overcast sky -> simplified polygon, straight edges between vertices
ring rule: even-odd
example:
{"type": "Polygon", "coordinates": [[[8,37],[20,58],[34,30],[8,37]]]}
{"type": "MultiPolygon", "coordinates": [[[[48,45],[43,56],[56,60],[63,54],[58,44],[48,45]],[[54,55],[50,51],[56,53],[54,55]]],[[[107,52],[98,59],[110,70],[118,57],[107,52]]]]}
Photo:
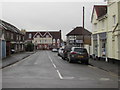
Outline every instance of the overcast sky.
{"type": "Polygon", "coordinates": [[[99,0],[99,2],[6,2],[2,3],[2,20],[4,20],[14,25],[20,29],[33,30],[62,30],[62,37],[65,41],[65,35],[69,32],[74,28],[77,26],[82,26],[82,11],[83,5],[85,8],[85,28],[89,30],[90,32],[92,28],[90,20],[91,20],[92,9],[94,4],[105,4],[104,0],[99,0]]]}

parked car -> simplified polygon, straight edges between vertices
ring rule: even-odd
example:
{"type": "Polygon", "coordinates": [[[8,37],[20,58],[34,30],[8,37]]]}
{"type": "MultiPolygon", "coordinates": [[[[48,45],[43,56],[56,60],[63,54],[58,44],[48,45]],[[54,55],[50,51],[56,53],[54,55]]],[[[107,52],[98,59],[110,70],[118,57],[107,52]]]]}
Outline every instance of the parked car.
{"type": "Polygon", "coordinates": [[[75,61],[75,62],[78,61],[76,62],[81,61],[83,63],[88,64],[89,62],[89,56],[87,50],[85,48],[77,47],[72,47],[70,52],[68,52],[67,56],[69,64],[70,63],[71,63],[75,61]]]}
{"type": "Polygon", "coordinates": [[[64,48],[62,47],[60,48],[59,48],[58,52],[58,56],[62,57],[63,56],[64,48]]]}
{"type": "Polygon", "coordinates": [[[66,45],[64,48],[63,52],[62,59],[67,60],[68,60],[67,55],[68,57],[68,53],[72,50],[70,49],[76,45],[66,45]]]}
{"type": "Polygon", "coordinates": [[[11,54],[14,54],[16,51],[13,49],[11,49],[11,54]]]}
{"type": "Polygon", "coordinates": [[[58,49],[54,48],[53,47],[52,52],[58,52],[58,49]]]}

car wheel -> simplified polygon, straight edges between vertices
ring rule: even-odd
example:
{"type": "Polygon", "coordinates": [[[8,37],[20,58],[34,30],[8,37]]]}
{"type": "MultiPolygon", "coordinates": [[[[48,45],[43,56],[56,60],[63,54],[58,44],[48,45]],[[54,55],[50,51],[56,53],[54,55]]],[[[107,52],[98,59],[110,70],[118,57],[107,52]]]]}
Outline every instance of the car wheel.
{"type": "Polygon", "coordinates": [[[60,56],[60,54],[57,55],[60,56]]]}
{"type": "Polygon", "coordinates": [[[63,60],[66,60],[64,59],[66,58],[62,57],[63,60]]]}
{"type": "Polygon", "coordinates": [[[68,62],[71,63],[73,62],[71,58],[70,59],[70,55],[68,58],[68,62]]]}

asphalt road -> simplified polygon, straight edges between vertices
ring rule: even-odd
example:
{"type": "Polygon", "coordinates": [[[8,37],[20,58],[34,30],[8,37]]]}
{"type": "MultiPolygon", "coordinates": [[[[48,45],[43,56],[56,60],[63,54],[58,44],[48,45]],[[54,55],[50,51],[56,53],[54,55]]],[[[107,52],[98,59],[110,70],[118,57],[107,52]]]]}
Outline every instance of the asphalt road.
{"type": "Polygon", "coordinates": [[[66,61],[62,60],[61,58],[57,56],[57,53],[49,51],[39,51],[34,54],[13,65],[5,68],[2,71],[2,87],[5,88],[118,88],[118,77],[107,72],[98,68],[94,67],[90,65],[85,65],[78,63],[73,63],[71,64],[66,61]]]}

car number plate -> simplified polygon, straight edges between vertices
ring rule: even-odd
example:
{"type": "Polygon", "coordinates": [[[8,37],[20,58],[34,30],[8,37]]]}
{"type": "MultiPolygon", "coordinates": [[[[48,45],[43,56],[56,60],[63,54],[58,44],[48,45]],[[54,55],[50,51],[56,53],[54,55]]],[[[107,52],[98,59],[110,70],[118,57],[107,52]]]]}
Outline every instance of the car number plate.
{"type": "Polygon", "coordinates": [[[83,58],[83,56],[78,56],[78,58],[83,58]]]}

